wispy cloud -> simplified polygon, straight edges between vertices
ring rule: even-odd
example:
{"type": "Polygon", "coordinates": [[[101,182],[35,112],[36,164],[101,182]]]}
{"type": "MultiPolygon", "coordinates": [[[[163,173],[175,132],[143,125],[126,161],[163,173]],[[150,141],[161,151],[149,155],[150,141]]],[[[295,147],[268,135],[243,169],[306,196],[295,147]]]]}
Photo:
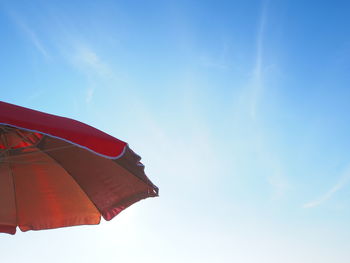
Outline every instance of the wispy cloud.
{"type": "Polygon", "coordinates": [[[237,143],[244,142],[240,151],[245,152],[249,152],[249,156],[255,155],[257,157],[253,160],[255,168],[261,171],[259,174],[264,176],[264,180],[271,191],[271,199],[276,200],[281,199],[286,193],[290,187],[290,182],[288,178],[284,164],[274,138],[273,135],[275,131],[264,122],[264,118],[258,116],[259,103],[263,94],[264,85],[264,81],[267,77],[269,67],[264,64],[264,41],[267,22],[269,1],[264,1],[261,8],[260,17],[257,24],[256,35],[255,54],[253,66],[249,69],[249,78],[234,106],[233,115],[237,123],[235,128],[239,126],[243,133],[236,133],[241,139],[237,143]],[[269,133],[264,132],[269,129],[269,133]]]}
{"type": "Polygon", "coordinates": [[[95,95],[97,91],[96,86],[100,86],[102,81],[102,86],[106,85],[106,81],[114,83],[116,78],[117,78],[115,73],[112,68],[107,62],[102,59],[100,55],[86,43],[75,43],[70,47],[66,53],[66,57],[73,66],[85,75],[89,82],[89,86],[86,90],[85,102],[88,104],[92,102],[95,95]]]}
{"type": "Polygon", "coordinates": [[[86,103],[88,104],[92,101],[95,90],[95,88],[91,87],[87,89],[86,96],[86,103]]]}
{"type": "Polygon", "coordinates": [[[20,16],[10,11],[9,15],[18,27],[27,37],[33,45],[46,59],[50,59],[50,56],[47,50],[38,36],[34,29],[29,26],[20,16]]]}
{"type": "Polygon", "coordinates": [[[74,31],[66,27],[64,27],[59,23],[60,19],[56,19],[57,21],[51,24],[50,32],[44,27],[35,27],[26,21],[25,17],[11,10],[6,10],[9,17],[21,32],[42,56],[46,59],[51,59],[52,57],[48,51],[47,46],[49,46],[54,50],[61,53],[61,54],[74,68],[79,70],[85,76],[88,81],[88,86],[85,91],[85,103],[89,104],[92,102],[97,91],[97,86],[105,86],[107,81],[110,83],[115,81],[117,75],[106,61],[102,59],[101,55],[93,48],[91,44],[86,41],[82,40],[82,36],[77,36],[74,31]],[[45,38],[39,35],[40,30],[46,33],[45,38]],[[47,41],[47,45],[45,47],[43,40],[47,41]]]}
{"type": "Polygon", "coordinates": [[[99,76],[100,77],[108,77],[112,75],[112,71],[109,65],[101,59],[97,52],[85,45],[80,44],[75,46],[75,51],[72,58],[73,58],[73,63],[80,69],[87,73],[92,74],[90,73],[95,74],[99,76]]]}
{"type": "Polygon", "coordinates": [[[230,67],[229,66],[227,62],[229,47],[228,43],[226,41],[224,42],[223,43],[221,50],[220,48],[220,52],[217,56],[213,56],[206,54],[205,54],[199,57],[201,65],[208,68],[212,68],[222,70],[226,70],[230,67]]]}
{"type": "Polygon", "coordinates": [[[303,204],[303,208],[312,208],[318,206],[322,204],[326,201],[330,199],[334,194],[340,190],[350,182],[350,168],[349,166],[340,178],[338,182],[332,187],[323,195],[319,198],[315,200],[303,204]]]}
{"type": "Polygon", "coordinates": [[[268,1],[265,1],[263,4],[257,32],[256,53],[255,64],[253,70],[252,85],[251,83],[252,89],[251,106],[250,111],[250,115],[252,119],[256,118],[257,107],[260,95],[262,91],[263,85],[263,49],[265,29],[266,28],[267,12],[268,1]]]}

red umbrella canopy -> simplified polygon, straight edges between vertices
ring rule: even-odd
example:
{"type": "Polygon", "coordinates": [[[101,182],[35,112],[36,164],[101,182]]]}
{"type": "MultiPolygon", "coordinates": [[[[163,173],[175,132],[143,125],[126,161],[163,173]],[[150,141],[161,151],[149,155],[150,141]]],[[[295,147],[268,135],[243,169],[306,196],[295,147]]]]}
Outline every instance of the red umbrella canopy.
{"type": "Polygon", "coordinates": [[[99,224],[102,215],[106,220],[110,220],[127,207],[142,199],[158,196],[158,189],[147,177],[144,172],[144,165],[139,162],[141,158],[130,149],[126,143],[88,125],[74,120],[45,113],[3,102],[0,102],[0,232],[15,234],[17,225],[22,231],[48,229],[85,224],[99,224]]]}

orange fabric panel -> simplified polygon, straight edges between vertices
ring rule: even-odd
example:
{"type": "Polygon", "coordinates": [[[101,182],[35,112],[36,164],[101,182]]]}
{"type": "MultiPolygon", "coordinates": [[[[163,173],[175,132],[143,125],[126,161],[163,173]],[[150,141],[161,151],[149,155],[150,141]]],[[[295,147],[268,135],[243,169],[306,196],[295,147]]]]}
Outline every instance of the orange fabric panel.
{"type": "Polygon", "coordinates": [[[44,137],[38,146],[40,148],[47,151],[47,154],[61,164],[64,169],[70,173],[96,206],[106,220],[110,220],[125,208],[138,201],[145,198],[156,195],[153,185],[149,182],[138,177],[125,168],[118,164],[116,161],[99,156],[89,151],[76,146],[68,147],[70,145],[66,142],[48,137],[44,137]]]}
{"type": "Polygon", "coordinates": [[[14,234],[16,229],[17,224],[16,215],[16,209],[15,196],[14,189],[13,178],[10,172],[10,168],[8,163],[0,161],[0,219],[0,232],[5,232],[14,234]]]}
{"type": "Polygon", "coordinates": [[[48,152],[46,153],[61,164],[64,169],[70,173],[96,206],[106,220],[110,220],[125,208],[142,199],[156,195],[153,184],[144,178],[134,175],[130,171],[119,164],[114,160],[108,159],[97,155],[87,150],[75,146],[71,146],[66,142],[45,136],[37,147],[48,152]]]}
{"type": "Polygon", "coordinates": [[[17,215],[18,225],[22,231],[46,229],[68,226],[87,224],[99,224],[101,216],[99,212],[83,191],[69,174],[52,159],[44,153],[38,151],[33,153],[19,155],[12,159],[15,161],[12,165],[16,189],[17,215]]]}

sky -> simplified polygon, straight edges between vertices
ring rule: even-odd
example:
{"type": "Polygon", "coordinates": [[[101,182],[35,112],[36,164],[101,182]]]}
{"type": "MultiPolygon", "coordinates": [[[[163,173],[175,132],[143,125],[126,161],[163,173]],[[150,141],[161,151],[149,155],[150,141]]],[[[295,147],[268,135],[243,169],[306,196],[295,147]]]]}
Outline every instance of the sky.
{"type": "Polygon", "coordinates": [[[169,262],[271,263],[350,262],[350,256],[350,139],[350,88],[350,25],[348,1],[252,0],[210,1],[202,0],[134,1],[0,0],[0,85],[2,101],[82,121],[127,142],[134,151],[141,155],[147,175],[160,189],[160,196],[140,201],[124,211],[111,221],[95,226],[83,226],[41,231],[17,232],[16,236],[0,235],[1,260],[8,263],[21,262],[149,262],[158,263],[169,262]]]}

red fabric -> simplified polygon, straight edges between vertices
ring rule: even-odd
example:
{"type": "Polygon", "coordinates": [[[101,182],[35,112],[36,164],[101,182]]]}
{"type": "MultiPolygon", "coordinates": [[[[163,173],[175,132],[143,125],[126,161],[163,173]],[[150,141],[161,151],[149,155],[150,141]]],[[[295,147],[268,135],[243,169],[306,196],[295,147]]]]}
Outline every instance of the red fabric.
{"type": "Polygon", "coordinates": [[[102,215],[106,220],[110,220],[124,209],[142,199],[158,196],[158,189],[147,177],[144,172],[144,167],[140,162],[140,157],[129,148],[126,143],[92,127],[74,120],[37,111],[6,103],[0,101],[0,149],[1,153],[0,172],[0,232],[15,234],[17,225],[22,231],[46,229],[85,224],[99,224],[102,215]]]}
{"type": "MultiPolygon", "coordinates": [[[[94,204],[106,220],[110,220],[127,207],[138,201],[150,197],[158,196],[158,188],[149,181],[141,168],[138,174],[132,173],[130,167],[120,165],[117,161],[130,157],[126,154],[116,160],[107,159],[77,147],[64,147],[67,143],[60,140],[45,137],[37,147],[46,153],[47,155],[61,165],[65,171],[69,173],[79,185],[94,204]],[[52,151],[49,149],[57,149],[52,151]]],[[[128,148],[125,153],[130,153],[128,148]]],[[[136,166],[136,162],[133,164],[136,166]]]]}
{"type": "Polygon", "coordinates": [[[63,117],[53,115],[18,106],[0,101],[0,123],[40,132],[66,140],[87,148],[99,154],[101,154],[111,158],[116,157],[123,153],[126,143],[111,136],[97,129],[78,121],[63,117]]]}
{"type": "Polygon", "coordinates": [[[6,233],[14,235],[16,232],[16,226],[10,226],[4,225],[0,225],[0,233],[6,233]]]}
{"type": "MultiPolygon", "coordinates": [[[[101,216],[99,212],[92,202],[77,183],[65,169],[54,160],[44,153],[39,150],[34,150],[29,154],[20,154],[16,156],[12,156],[11,173],[14,179],[16,202],[16,212],[17,224],[22,231],[48,229],[78,225],[82,225],[99,224],[101,216]]],[[[114,162],[106,158],[98,157],[108,161],[114,162]]],[[[97,156],[83,149],[82,151],[88,152],[92,155],[97,156]]],[[[7,174],[2,174],[2,177],[7,174]]]]}

